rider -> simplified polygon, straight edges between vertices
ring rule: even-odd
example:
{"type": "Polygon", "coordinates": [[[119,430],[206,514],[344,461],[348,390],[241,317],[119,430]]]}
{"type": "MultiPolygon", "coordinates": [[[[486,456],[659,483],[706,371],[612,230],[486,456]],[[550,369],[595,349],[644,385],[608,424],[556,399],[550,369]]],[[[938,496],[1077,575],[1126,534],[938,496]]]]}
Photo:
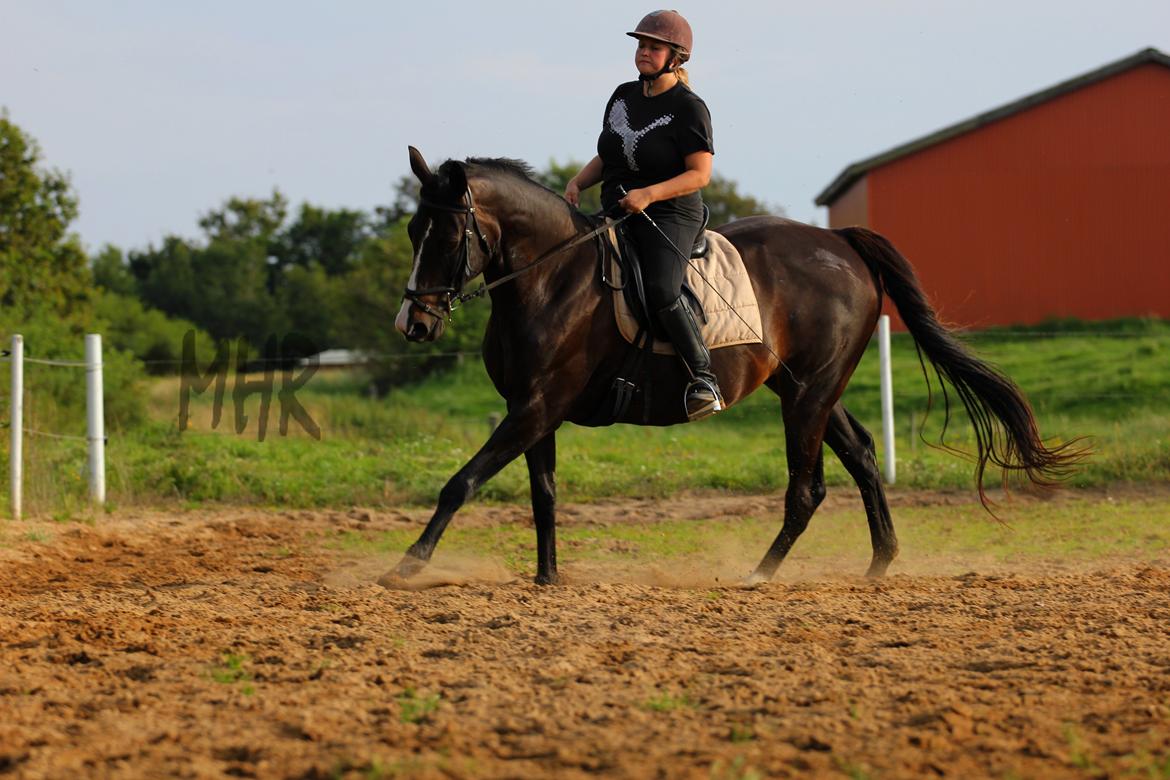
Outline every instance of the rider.
{"type": "Polygon", "coordinates": [[[640,79],[619,85],[607,103],[596,155],[566,186],[564,197],[576,207],[580,191],[602,182],[602,202],[607,210],[617,205],[630,212],[643,212],[654,220],[632,218],[623,224],[639,251],[647,302],[692,376],[686,392],[686,412],[691,421],[722,410],[717,381],[693,312],[681,291],[686,261],[674,247],[688,254],[701,226],[703,206],[699,190],[709,182],[712,167],[713,145],[710,115],[705,102],[690,89],[685,64],[692,50],[692,31],[687,21],[674,10],[657,10],[645,16],[630,35],[638,40],[635,61],[640,79]]]}

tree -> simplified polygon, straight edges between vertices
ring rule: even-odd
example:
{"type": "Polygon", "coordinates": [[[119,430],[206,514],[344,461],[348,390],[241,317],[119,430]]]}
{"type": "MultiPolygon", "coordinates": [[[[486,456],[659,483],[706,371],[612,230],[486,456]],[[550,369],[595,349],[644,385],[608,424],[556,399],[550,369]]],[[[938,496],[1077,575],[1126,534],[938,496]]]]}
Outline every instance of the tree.
{"type": "Polygon", "coordinates": [[[96,285],[110,292],[127,297],[138,297],[138,284],[122,251],[117,247],[107,244],[98,255],[93,257],[91,263],[93,278],[96,285]]]}
{"type": "Polygon", "coordinates": [[[232,197],[221,208],[210,211],[199,219],[199,225],[211,241],[256,240],[268,240],[282,227],[287,216],[288,202],[283,194],[275,189],[268,200],[232,197]]]}
{"type": "MultiPolygon", "coordinates": [[[[554,160],[550,160],[547,168],[537,174],[537,179],[543,184],[558,194],[563,194],[568,183],[582,168],[584,164],[571,160],[563,164],[558,163],[554,160]]],[[[593,214],[601,211],[600,186],[595,186],[581,192],[579,210],[589,214],[593,214]]]]}
{"type": "Polygon", "coordinates": [[[756,215],[770,214],[782,216],[784,212],[781,207],[770,205],[749,195],[740,193],[736,182],[717,173],[713,173],[709,183],[702,191],[702,196],[710,211],[709,225],[713,227],[726,224],[740,218],[756,215]]]}
{"type": "Polygon", "coordinates": [[[306,269],[318,267],[330,276],[337,276],[351,270],[363,243],[374,234],[369,215],[360,211],[343,209],[331,211],[305,203],[301,206],[297,220],[275,237],[272,243],[272,250],[279,267],[286,270],[294,266],[306,269]]]}
{"type": "Polygon", "coordinates": [[[77,215],[77,201],[71,192],[67,176],[54,170],[39,170],[41,152],[36,143],[7,118],[7,113],[0,114],[0,305],[8,319],[17,319],[43,312],[62,319],[87,313],[89,274],[86,257],[76,237],[68,232],[69,225],[77,215]]]}
{"type": "Polygon", "coordinates": [[[130,252],[129,265],[143,302],[167,315],[189,320],[219,339],[244,338],[255,347],[266,343],[270,335],[284,333],[289,328],[276,296],[282,284],[282,272],[277,255],[288,208],[287,199],[277,190],[267,199],[233,197],[200,218],[199,223],[206,236],[206,244],[167,235],[161,247],[130,252]]]}
{"type": "MultiPolygon", "coordinates": [[[[92,276],[78,238],[68,230],[79,209],[66,175],[41,167],[41,152],[35,141],[9,120],[7,113],[0,113],[0,332],[23,334],[27,356],[81,359],[83,335],[98,326],[93,313],[92,276]]],[[[26,396],[38,400],[25,408],[33,427],[66,430],[84,416],[84,389],[70,371],[50,370],[26,374],[26,396]]],[[[141,395],[132,387],[142,372],[129,355],[109,348],[103,356],[107,422],[112,427],[132,422],[142,417],[141,395]]]]}
{"type": "Polygon", "coordinates": [[[394,186],[395,197],[390,206],[378,206],[375,211],[378,217],[378,222],[381,228],[388,230],[404,218],[410,216],[416,211],[420,197],[420,183],[416,177],[408,174],[400,177],[394,186]]]}

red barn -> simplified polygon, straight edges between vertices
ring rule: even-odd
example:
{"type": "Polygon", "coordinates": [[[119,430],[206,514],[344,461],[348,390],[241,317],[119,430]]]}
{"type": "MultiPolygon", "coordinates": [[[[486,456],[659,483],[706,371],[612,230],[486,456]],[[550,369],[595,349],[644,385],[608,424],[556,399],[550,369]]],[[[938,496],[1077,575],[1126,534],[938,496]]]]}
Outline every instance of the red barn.
{"type": "Polygon", "coordinates": [[[815,200],[829,209],[831,227],[862,225],[887,236],[914,265],[921,281],[944,320],[967,328],[1033,322],[1055,317],[1094,319],[1134,316],[1170,317],[1170,55],[1148,48],[1132,56],[849,166],[815,200]]]}

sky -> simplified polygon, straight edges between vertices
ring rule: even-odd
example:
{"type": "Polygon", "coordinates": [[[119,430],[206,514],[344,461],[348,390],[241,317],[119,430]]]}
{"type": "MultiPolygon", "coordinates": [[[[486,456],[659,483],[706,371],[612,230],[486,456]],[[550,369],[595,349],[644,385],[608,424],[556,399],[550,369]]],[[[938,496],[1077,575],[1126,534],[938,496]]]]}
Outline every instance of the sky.
{"type": "MultiPolygon", "coordinates": [[[[159,243],[165,235],[196,236],[198,217],[233,196],[265,197],[276,187],[293,202],[368,210],[391,201],[394,183],[408,171],[407,145],[417,146],[431,163],[470,156],[515,157],[542,169],[551,161],[587,161],[594,153],[604,105],[616,84],[635,78],[633,40],[624,35],[649,9],[625,2],[426,2],[211,0],[205,2],[0,0],[0,110],[39,142],[47,165],[68,173],[81,204],[74,227],[90,252],[110,242],[126,250],[159,243]]],[[[812,200],[847,165],[1152,46],[1170,53],[1169,0],[887,0],[709,1],[676,5],[695,30],[691,83],[712,111],[716,171],[753,195],[803,221],[827,222],[812,200]]]]}

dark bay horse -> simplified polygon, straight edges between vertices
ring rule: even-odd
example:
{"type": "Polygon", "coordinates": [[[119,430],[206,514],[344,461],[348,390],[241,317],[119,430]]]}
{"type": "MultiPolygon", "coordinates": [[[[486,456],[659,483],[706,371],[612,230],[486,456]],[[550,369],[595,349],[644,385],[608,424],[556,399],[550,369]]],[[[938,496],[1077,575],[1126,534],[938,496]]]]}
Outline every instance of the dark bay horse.
{"type": "MultiPolygon", "coordinates": [[[[1029,402],[1009,379],[974,356],[939,323],[908,262],[881,236],[863,228],[822,229],[775,217],[752,217],[718,228],[741,252],[759,301],[764,343],[713,350],[712,362],[728,407],[763,385],[780,397],[789,475],[782,528],[750,580],[770,579],[825,495],[821,445],[827,442],[860,488],[874,551],[868,574],[880,577],[897,554],[898,545],[876,463],[873,438],[838,401],[874,332],[884,292],[890,296],[925,359],[953,388],[975,426],[976,483],[982,499],[984,470],[991,463],[1045,485],[1062,477],[1081,455],[1067,444],[1050,448],[1041,440],[1029,402]]],[[[492,309],[482,351],[487,373],[508,406],[505,417],[483,447],[441,489],[437,510],[390,577],[408,577],[424,567],[454,513],[483,483],[521,454],[527,459],[537,540],[537,584],[556,583],[555,505],[556,431],[565,421],[586,424],[602,402],[628,350],[616,327],[611,290],[599,279],[597,246],[588,241],[491,289],[492,309]]],[[[412,342],[440,338],[454,295],[480,273],[489,284],[531,265],[533,260],[595,227],[558,195],[535,182],[525,164],[503,159],[448,161],[433,172],[419,152],[410,147],[410,165],[421,184],[421,204],[407,227],[414,251],[413,271],[395,326],[412,342]]],[[[675,355],[648,357],[651,392],[637,394],[620,423],[668,425],[686,421],[682,400],[688,375],[675,355]]]]}

